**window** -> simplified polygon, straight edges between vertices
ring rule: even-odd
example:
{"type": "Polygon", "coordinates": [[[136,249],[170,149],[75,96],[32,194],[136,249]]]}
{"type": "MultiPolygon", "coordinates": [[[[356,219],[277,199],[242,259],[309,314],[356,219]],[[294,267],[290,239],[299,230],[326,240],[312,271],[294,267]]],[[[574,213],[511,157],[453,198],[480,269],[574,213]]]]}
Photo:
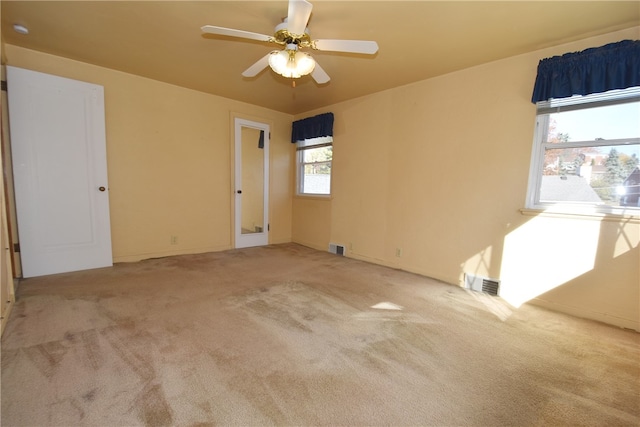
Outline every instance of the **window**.
{"type": "Polygon", "coordinates": [[[331,183],[332,151],[332,137],[320,137],[297,142],[297,160],[298,194],[311,195],[330,195],[331,183]]]}
{"type": "Polygon", "coordinates": [[[541,209],[554,208],[567,211],[640,214],[640,87],[597,94],[537,102],[537,124],[532,159],[527,202],[527,208],[541,209]]]}

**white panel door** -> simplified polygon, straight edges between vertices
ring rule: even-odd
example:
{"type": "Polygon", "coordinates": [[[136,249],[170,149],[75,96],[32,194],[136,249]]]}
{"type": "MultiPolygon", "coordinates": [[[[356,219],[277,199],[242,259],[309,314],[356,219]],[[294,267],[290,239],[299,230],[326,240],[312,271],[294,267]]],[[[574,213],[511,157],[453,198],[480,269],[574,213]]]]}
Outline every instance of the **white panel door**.
{"type": "Polygon", "coordinates": [[[267,245],[269,228],[268,216],[269,160],[269,125],[239,118],[235,118],[234,128],[235,148],[235,248],[267,245]]]}
{"type": "Polygon", "coordinates": [[[91,84],[13,67],[7,67],[7,74],[12,154],[19,239],[24,278],[101,267],[112,266],[112,258],[107,174],[103,86],[91,84]]]}

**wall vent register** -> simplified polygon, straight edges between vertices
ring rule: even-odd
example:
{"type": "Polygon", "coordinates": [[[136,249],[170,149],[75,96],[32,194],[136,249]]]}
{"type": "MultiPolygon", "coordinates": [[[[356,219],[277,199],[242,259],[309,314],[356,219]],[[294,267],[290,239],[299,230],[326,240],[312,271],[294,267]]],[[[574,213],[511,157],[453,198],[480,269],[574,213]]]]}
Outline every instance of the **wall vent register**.
{"type": "Polygon", "coordinates": [[[343,245],[339,245],[331,243],[329,245],[329,252],[334,254],[344,256],[345,254],[345,248],[343,245]]]}
{"type": "Polygon", "coordinates": [[[469,274],[465,274],[465,288],[473,291],[485,293],[494,296],[499,296],[499,289],[500,281],[498,280],[469,274]]]}

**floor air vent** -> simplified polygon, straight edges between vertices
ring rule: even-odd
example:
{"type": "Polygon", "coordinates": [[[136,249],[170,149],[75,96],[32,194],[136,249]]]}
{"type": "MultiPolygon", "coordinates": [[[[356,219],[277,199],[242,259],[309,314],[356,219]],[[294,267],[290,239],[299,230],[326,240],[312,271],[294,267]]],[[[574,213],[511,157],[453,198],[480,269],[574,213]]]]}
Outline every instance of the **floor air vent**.
{"type": "Polygon", "coordinates": [[[345,250],[344,246],[330,243],[329,246],[329,252],[334,254],[344,256],[345,254],[345,250]]]}
{"type": "Polygon", "coordinates": [[[467,274],[465,274],[465,288],[475,291],[480,292],[486,293],[493,296],[499,296],[499,290],[500,280],[493,279],[467,274]]]}

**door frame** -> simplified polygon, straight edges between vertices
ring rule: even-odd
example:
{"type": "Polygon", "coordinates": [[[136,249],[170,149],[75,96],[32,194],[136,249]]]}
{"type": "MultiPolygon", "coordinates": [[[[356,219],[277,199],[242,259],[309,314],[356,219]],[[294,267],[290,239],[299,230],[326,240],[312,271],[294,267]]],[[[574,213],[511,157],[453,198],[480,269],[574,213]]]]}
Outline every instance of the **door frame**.
{"type": "Polygon", "coordinates": [[[232,178],[233,220],[232,234],[233,238],[233,248],[239,248],[268,245],[269,241],[269,169],[270,159],[269,155],[270,131],[270,124],[266,122],[246,119],[237,116],[233,116],[233,147],[234,159],[232,164],[234,165],[232,178]],[[247,127],[264,131],[264,141],[263,154],[264,160],[263,205],[263,228],[261,232],[246,234],[241,233],[242,198],[242,127],[247,127]]]}

